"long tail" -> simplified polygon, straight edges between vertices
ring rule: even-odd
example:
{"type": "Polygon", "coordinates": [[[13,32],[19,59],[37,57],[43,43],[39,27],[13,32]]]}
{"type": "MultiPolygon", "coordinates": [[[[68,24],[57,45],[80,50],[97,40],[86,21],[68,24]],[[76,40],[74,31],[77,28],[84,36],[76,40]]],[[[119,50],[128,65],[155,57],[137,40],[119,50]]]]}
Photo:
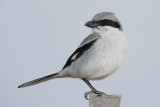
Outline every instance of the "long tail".
{"type": "Polygon", "coordinates": [[[58,78],[59,78],[58,74],[60,73],[56,73],[54,74],[53,74],[43,77],[33,80],[29,82],[23,84],[19,86],[18,87],[18,88],[22,88],[25,87],[30,86],[41,83],[42,82],[44,82],[51,79],[58,78]]]}

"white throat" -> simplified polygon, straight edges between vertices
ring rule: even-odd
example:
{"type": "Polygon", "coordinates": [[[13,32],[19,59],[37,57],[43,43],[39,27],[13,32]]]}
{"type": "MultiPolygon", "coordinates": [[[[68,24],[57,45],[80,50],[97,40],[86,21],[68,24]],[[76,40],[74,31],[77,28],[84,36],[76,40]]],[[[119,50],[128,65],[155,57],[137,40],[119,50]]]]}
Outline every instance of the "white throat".
{"type": "Polygon", "coordinates": [[[111,30],[117,30],[119,28],[115,28],[110,26],[99,26],[96,28],[91,29],[93,30],[93,33],[96,33],[100,35],[105,33],[111,30]]]}

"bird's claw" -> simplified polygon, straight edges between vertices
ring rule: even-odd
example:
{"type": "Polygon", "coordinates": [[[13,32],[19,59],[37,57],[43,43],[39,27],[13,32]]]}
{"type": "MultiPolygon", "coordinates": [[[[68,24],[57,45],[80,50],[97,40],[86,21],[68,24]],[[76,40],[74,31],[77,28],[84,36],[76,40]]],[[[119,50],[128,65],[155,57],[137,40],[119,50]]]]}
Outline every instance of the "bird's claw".
{"type": "Polygon", "coordinates": [[[85,93],[85,97],[88,101],[89,99],[89,95],[94,92],[90,91],[85,93]]]}
{"type": "Polygon", "coordinates": [[[96,91],[92,93],[97,94],[97,96],[107,95],[103,92],[99,91],[96,90],[96,91]]]}
{"type": "Polygon", "coordinates": [[[90,91],[85,93],[85,97],[88,101],[89,99],[89,95],[93,93],[97,95],[98,96],[107,95],[103,92],[99,91],[95,90],[96,91],[90,91]]]}

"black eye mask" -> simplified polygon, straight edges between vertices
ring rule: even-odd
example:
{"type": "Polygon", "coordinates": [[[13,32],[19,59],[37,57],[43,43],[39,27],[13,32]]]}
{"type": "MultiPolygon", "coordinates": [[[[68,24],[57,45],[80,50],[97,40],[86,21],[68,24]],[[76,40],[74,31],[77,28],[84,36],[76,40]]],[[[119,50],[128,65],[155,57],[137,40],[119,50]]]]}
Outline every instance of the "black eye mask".
{"type": "Polygon", "coordinates": [[[121,29],[120,28],[120,27],[119,23],[106,19],[98,21],[93,21],[93,23],[95,23],[99,25],[100,26],[111,26],[117,28],[121,29]]]}

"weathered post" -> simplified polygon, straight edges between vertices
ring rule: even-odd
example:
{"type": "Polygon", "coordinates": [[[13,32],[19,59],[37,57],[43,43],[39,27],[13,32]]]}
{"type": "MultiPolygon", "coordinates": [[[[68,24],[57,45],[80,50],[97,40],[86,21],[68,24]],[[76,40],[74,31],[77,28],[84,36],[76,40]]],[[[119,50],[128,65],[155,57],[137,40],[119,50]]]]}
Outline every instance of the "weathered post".
{"type": "Polygon", "coordinates": [[[122,99],[121,95],[108,95],[102,94],[102,96],[97,96],[96,94],[92,93],[90,94],[89,95],[89,107],[120,107],[121,101],[121,97],[122,99]]]}

